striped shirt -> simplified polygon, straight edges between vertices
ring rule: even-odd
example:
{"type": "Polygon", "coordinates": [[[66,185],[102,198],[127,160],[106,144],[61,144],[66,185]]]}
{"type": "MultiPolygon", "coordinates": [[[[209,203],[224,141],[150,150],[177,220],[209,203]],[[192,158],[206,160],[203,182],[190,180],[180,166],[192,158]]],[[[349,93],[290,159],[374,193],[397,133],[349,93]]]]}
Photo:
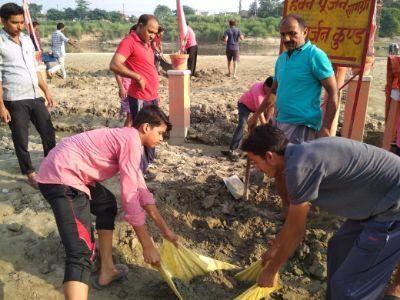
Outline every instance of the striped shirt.
{"type": "Polygon", "coordinates": [[[65,56],[65,43],[69,41],[69,39],[59,30],[56,31],[52,33],[51,42],[52,53],[55,58],[56,56],[56,58],[65,56]]]}
{"type": "Polygon", "coordinates": [[[35,57],[35,49],[30,37],[22,33],[19,35],[20,44],[14,42],[8,33],[3,28],[0,32],[0,79],[3,89],[3,101],[13,101],[30,99],[34,99],[40,97],[37,74],[38,70],[38,66],[35,57]]]}

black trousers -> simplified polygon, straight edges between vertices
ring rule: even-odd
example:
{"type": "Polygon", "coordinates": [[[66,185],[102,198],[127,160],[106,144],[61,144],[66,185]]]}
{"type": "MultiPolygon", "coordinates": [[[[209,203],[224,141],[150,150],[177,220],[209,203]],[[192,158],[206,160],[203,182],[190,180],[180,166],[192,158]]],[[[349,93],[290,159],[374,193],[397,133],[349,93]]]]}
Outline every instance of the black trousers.
{"type": "Polygon", "coordinates": [[[195,75],[197,58],[198,48],[198,46],[196,45],[186,49],[187,54],[189,54],[189,57],[187,62],[187,66],[190,71],[192,76],[195,75]]]}
{"type": "Polygon", "coordinates": [[[114,195],[102,185],[98,183],[94,186],[89,186],[91,197],[91,201],[86,194],[72,187],[58,184],[45,184],[39,183],[39,188],[42,194],[51,206],[54,214],[60,236],[65,249],[66,255],[64,282],[73,281],[79,281],[88,284],[90,275],[90,268],[94,258],[95,246],[91,221],[91,214],[96,215],[96,229],[101,230],[114,230],[114,224],[117,211],[117,203],[114,195]]]}
{"type": "Polygon", "coordinates": [[[8,123],[11,130],[12,138],[16,154],[22,174],[28,174],[34,172],[28,148],[29,122],[33,123],[41,138],[43,147],[44,156],[47,156],[50,150],[55,147],[56,143],[55,138],[55,132],[50,115],[44,103],[44,97],[34,99],[14,101],[4,101],[4,103],[11,116],[11,121],[8,123]]]}

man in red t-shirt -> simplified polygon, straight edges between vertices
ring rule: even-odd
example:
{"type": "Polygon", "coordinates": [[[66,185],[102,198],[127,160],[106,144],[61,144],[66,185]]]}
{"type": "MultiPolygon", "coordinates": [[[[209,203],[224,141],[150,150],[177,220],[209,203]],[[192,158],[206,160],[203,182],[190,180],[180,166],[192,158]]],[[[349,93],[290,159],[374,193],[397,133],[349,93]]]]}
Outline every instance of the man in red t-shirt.
{"type": "MultiPolygon", "coordinates": [[[[127,78],[131,78],[132,81],[127,93],[127,97],[133,121],[142,107],[150,105],[158,105],[158,94],[159,80],[158,73],[154,64],[154,51],[151,46],[152,41],[158,32],[159,22],[154,15],[144,14],[139,17],[136,30],[132,32],[121,41],[110,63],[110,68],[114,73],[127,78]]],[[[145,159],[143,162],[142,170],[145,171],[148,165],[155,157],[154,149],[145,148],[145,159]]]]}

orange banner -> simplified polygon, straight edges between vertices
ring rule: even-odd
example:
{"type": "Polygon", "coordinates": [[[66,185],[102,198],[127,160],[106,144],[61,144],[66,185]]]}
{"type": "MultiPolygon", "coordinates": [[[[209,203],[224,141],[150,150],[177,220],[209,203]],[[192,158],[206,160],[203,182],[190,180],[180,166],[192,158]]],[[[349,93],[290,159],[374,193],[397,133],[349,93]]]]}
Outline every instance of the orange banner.
{"type": "Polygon", "coordinates": [[[371,29],[372,17],[375,7],[375,0],[285,0],[284,16],[292,13],[303,16],[306,19],[309,30],[309,39],[320,48],[327,53],[333,64],[351,67],[359,67],[364,62],[369,41],[369,37],[371,29]]]}

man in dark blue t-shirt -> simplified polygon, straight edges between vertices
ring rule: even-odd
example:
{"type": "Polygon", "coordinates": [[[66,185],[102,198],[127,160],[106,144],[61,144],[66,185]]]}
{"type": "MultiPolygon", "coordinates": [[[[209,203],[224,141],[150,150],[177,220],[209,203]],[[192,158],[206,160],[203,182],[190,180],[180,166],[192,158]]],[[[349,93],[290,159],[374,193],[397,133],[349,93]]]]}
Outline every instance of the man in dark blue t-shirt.
{"type": "Polygon", "coordinates": [[[385,150],[348,139],[336,137],[328,137],[298,144],[290,144],[282,131],[275,126],[263,125],[254,129],[242,146],[243,150],[247,152],[249,159],[255,163],[256,167],[269,176],[275,177],[282,173],[286,180],[290,205],[284,225],[262,257],[265,266],[258,279],[258,284],[264,287],[276,284],[279,269],[290,257],[301,242],[305,234],[308,214],[311,205],[315,205],[331,214],[347,218],[341,227],[329,241],[327,252],[327,299],[381,299],[394,269],[400,263],[400,158],[385,150]]]}
{"type": "Polygon", "coordinates": [[[244,36],[243,36],[238,28],[236,28],[236,21],[234,20],[230,20],[229,23],[229,28],[225,31],[224,36],[224,41],[226,44],[226,54],[227,58],[228,72],[227,76],[231,77],[231,63],[233,59],[233,78],[237,78],[236,77],[237,64],[239,60],[239,41],[244,39],[244,36]]]}

